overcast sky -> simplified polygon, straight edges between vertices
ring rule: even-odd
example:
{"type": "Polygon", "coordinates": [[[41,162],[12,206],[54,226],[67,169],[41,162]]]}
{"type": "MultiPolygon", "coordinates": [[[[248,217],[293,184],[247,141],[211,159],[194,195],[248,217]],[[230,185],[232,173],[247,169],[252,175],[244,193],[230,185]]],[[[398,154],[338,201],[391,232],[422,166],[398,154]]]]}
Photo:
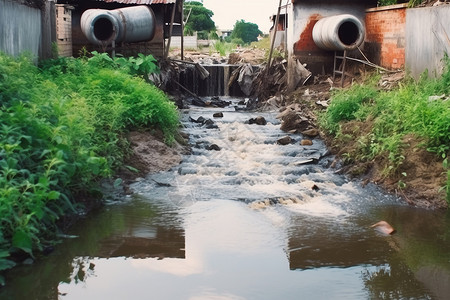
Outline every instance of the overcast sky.
{"type": "Polygon", "coordinates": [[[234,25],[237,21],[242,19],[248,22],[257,24],[260,30],[265,33],[268,33],[271,26],[270,19],[269,19],[272,14],[276,14],[278,8],[279,0],[203,0],[203,6],[214,12],[213,20],[218,28],[224,30],[232,30],[234,25]]]}

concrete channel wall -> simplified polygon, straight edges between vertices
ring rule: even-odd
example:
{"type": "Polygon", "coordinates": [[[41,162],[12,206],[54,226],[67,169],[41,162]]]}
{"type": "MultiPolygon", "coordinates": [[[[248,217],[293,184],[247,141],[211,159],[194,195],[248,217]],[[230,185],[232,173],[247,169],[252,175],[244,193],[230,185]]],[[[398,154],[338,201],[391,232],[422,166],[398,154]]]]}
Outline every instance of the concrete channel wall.
{"type": "Polygon", "coordinates": [[[450,56],[450,5],[441,5],[443,6],[408,9],[406,15],[406,23],[405,38],[406,42],[405,57],[406,70],[410,72],[413,77],[418,78],[420,74],[427,70],[429,75],[433,77],[441,75],[444,65],[442,60],[445,52],[450,56]]]}

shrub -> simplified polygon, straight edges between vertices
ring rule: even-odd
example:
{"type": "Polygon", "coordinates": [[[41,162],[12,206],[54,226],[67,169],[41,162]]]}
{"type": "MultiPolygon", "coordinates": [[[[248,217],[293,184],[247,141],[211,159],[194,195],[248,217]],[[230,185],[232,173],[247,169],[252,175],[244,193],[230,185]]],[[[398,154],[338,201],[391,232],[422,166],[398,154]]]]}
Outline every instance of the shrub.
{"type": "Polygon", "coordinates": [[[95,190],[100,179],[111,175],[117,167],[121,165],[128,148],[124,135],[127,128],[156,126],[162,129],[168,140],[172,140],[178,124],[178,115],[174,104],[170,102],[164,93],[141,78],[145,74],[158,70],[153,58],[140,55],[137,59],[114,60],[103,54],[94,53],[90,59],[61,58],[43,62],[39,68],[33,65],[29,57],[23,56],[15,59],[0,53],[0,216],[0,272],[15,265],[10,258],[10,253],[23,252],[31,256],[53,241],[58,230],[56,223],[61,216],[78,211],[79,205],[75,200],[75,195],[88,193],[95,190]]]}

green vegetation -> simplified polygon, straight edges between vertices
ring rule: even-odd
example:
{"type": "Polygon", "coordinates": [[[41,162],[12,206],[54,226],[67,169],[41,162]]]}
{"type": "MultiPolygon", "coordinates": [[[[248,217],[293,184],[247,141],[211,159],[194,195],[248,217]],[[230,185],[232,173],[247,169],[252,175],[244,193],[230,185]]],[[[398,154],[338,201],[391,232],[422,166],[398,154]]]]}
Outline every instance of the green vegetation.
{"type": "Polygon", "coordinates": [[[425,2],[422,0],[379,0],[378,2],[378,6],[386,6],[398,4],[404,3],[408,3],[408,7],[414,7],[419,5],[423,2],[425,2]]]}
{"type": "MultiPolygon", "coordinates": [[[[265,51],[265,59],[268,60],[270,53],[271,44],[271,40],[269,35],[265,35],[263,38],[258,41],[254,42],[253,41],[250,45],[251,48],[255,48],[260,49],[265,51]]],[[[285,51],[276,48],[274,49],[273,50],[272,57],[275,58],[279,58],[283,59],[286,55],[285,51]]]]}
{"type": "Polygon", "coordinates": [[[98,181],[113,174],[114,170],[122,164],[129,147],[125,138],[126,129],[156,127],[162,129],[168,142],[172,141],[178,124],[178,114],[174,105],[161,90],[146,82],[142,77],[150,72],[157,72],[158,68],[153,57],[140,55],[136,58],[123,58],[111,59],[108,55],[94,52],[91,58],[84,57],[80,59],[62,58],[43,62],[40,68],[34,66],[30,57],[22,56],[16,59],[0,53],[0,266],[0,271],[13,267],[15,263],[10,255],[27,255],[32,256],[54,242],[58,229],[57,222],[64,215],[77,212],[81,207],[75,200],[95,194],[98,181]]]}
{"type": "Polygon", "coordinates": [[[249,23],[244,21],[245,20],[239,20],[241,21],[237,21],[235,25],[231,34],[231,41],[235,40],[242,40],[243,44],[250,44],[250,43],[258,40],[258,36],[262,34],[257,25],[253,23],[249,23]]]}
{"type": "MultiPolygon", "coordinates": [[[[187,19],[185,24],[184,31],[185,35],[192,35],[196,32],[198,32],[198,37],[201,39],[208,39],[211,33],[215,33],[216,29],[214,21],[211,19],[214,14],[212,11],[204,7],[202,2],[195,1],[190,1],[184,3],[184,14],[187,19]]],[[[215,36],[217,39],[217,34],[215,36]]]]}
{"type": "Polygon", "coordinates": [[[224,42],[220,41],[217,41],[213,44],[215,45],[210,46],[210,53],[214,52],[218,52],[221,56],[225,56],[230,54],[231,53],[236,49],[237,45],[238,44],[224,42]]]}
{"type": "Polygon", "coordinates": [[[427,150],[442,158],[444,167],[447,171],[447,177],[446,186],[442,188],[447,190],[447,200],[450,204],[450,170],[448,162],[448,157],[450,153],[450,102],[448,98],[450,94],[450,59],[445,58],[446,67],[442,76],[438,79],[432,79],[425,75],[417,82],[411,79],[407,80],[400,84],[399,88],[391,91],[377,91],[376,84],[379,78],[374,78],[365,84],[355,85],[349,89],[336,91],[327,110],[321,117],[320,122],[321,126],[339,139],[345,140],[347,133],[342,130],[349,121],[363,121],[369,128],[364,131],[360,131],[355,152],[351,154],[351,159],[361,161],[372,160],[381,155],[389,158],[389,165],[386,171],[387,175],[396,171],[405,158],[403,153],[405,136],[415,136],[427,150]]]}

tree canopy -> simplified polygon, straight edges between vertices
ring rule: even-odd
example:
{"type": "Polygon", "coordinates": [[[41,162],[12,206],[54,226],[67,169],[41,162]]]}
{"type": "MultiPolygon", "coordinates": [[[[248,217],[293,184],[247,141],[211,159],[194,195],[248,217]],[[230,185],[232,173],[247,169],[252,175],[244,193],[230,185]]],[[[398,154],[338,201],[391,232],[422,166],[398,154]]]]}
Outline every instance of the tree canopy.
{"type": "Polygon", "coordinates": [[[263,33],[259,30],[259,28],[257,24],[245,22],[244,20],[239,20],[241,21],[237,21],[235,25],[231,34],[231,38],[234,39],[240,39],[246,44],[253,42],[258,40],[258,36],[263,33]]]}
{"type": "Polygon", "coordinates": [[[214,21],[211,19],[214,14],[212,11],[204,7],[202,3],[197,1],[189,1],[184,4],[184,13],[186,18],[189,17],[186,22],[185,27],[184,33],[187,35],[191,35],[195,32],[199,32],[201,36],[202,35],[208,35],[211,31],[215,31],[216,29],[214,21]]]}

